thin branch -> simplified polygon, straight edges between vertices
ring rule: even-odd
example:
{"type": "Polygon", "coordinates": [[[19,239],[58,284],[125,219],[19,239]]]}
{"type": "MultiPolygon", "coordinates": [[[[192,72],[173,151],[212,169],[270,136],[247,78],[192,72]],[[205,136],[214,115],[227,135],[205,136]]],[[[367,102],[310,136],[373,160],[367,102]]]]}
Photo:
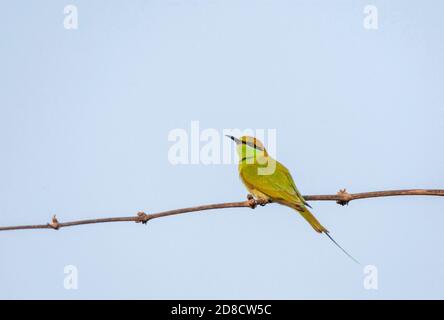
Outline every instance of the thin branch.
{"type": "MultiPolygon", "coordinates": [[[[61,228],[89,224],[115,222],[133,222],[146,224],[150,220],[163,217],[191,212],[219,209],[248,207],[254,209],[258,205],[264,206],[268,203],[254,199],[250,194],[246,201],[204,205],[165,211],[161,212],[148,214],[141,212],[134,216],[107,218],[80,220],[65,222],[59,222],[54,214],[51,223],[36,225],[27,225],[0,227],[0,231],[33,229],[53,229],[57,230],[61,228]]],[[[369,198],[396,196],[410,196],[414,195],[431,196],[444,196],[444,189],[438,189],[435,190],[427,189],[392,190],[349,194],[344,188],[334,195],[307,195],[303,197],[307,201],[335,201],[341,205],[345,205],[353,200],[369,198]]]]}
{"type": "Polygon", "coordinates": [[[444,196],[444,189],[416,189],[394,190],[380,191],[359,193],[349,194],[346,189],[342,189],[335,195],[308,195],[303,197],[307,201],[336,201],[339,205],[347,205],[350,201],[355,200],[369,198],[385,197],[394,196],[411,196],[415,195],[426,196],[444,196]]]}

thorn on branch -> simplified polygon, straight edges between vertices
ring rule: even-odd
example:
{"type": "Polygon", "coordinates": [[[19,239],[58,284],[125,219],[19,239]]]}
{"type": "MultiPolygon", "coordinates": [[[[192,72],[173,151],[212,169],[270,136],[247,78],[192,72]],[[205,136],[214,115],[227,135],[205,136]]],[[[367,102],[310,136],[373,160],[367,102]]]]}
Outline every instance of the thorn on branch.
{"type": "MultiPolygon", "coordinates": [[[[259,199],[256,200],[250,193],[245,201],[213,204],[196,206],[196,207],[183,208],[148,214],[141,211],[135,216],[115,217],[96,219],[92,219],[69,221],[63,223],[59,223],[55,215],[52,218],[51,223],[35,225],[0,226],[0,232],[4,231],[36,229],[56,229],[87,224],[91,224],[109,222],[133,222],[145,224],[150,220],[168,216],[191,212],[217,209],[234,208],[242,208],[249,207],[254,209],[259,205],[265,205],[269,202],[259,199]]],[[[308,195],[302,196],[308,201],[335,201],[339,204],[345,206],[352,200],[395,196],[437,196],[444,197],[444,189],[414,189],[392,190],[365,192],[350,194],[343,188],[338,193],[334,194],[320,195],[308,195]]]]}
{"type": "Polygon", "coordinates": [[[139,211],[137,214],[137,218],[135,222],[138,223],[147,224],[147,222],[151,219],[149,215],[148,215],[144,212],[143,211],[139,211]]]}
{"type": "Polygon", "coordinates": [[[248,194],[247,197],[248,200],[248,204],[251,209],[255,209],[257,205],[257,203],[253,196],[250,194],[248,194]]]}
{"type": "Polygon", "coordinates": [[[48,227],[49,226],[54,229],[57,230],[60,228],[60,225],[56,217],[56,215],[53,215],[52,220],[51,218],[51,223],[48,223],[48,227]]]}
{"type": "Polygon", "coordinates": [[[337,195],[341,198],[340,199],[336,201],[336,203],[343,206],[348,205],[348,203],[352,200],[352,196],[347,192],[345,188],[344,189],[340,189],[338,193],[337,191],[337,195]]]}

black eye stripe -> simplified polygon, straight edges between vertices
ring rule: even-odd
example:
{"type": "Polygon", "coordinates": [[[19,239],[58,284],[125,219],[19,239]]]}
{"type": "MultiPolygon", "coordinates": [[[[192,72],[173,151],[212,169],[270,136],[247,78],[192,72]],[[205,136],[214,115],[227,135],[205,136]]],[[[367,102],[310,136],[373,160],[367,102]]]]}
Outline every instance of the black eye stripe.
{"type": "Polygon", "coordinates": [[[242,140],[242,144],[245,144],[249,146],[262,151],[264,149],[258,146],[254,143],[247,141],[249,142],[242,140]]]}

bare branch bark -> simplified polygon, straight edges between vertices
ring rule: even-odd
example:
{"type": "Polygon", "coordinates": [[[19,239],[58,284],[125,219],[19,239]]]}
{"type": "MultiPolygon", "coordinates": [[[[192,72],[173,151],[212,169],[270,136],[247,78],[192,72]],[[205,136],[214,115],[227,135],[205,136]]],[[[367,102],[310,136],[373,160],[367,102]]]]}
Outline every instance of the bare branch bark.
{"type": "MultiPolygon", "coordinates": [[[[57,230],[61,228],[89,224],[115,222],[133,222],[146,224],[150,220],[163,217],[185,213],[209,210],[218,209],[248,207],[253,209],[258,205],[264,206],[266,203],[254,199],[249,195],[246,201],[204,205],[165,211],[156,213],[147,214],[143,212],[139,212],[136,216],[118,217],[94,219],[80,220],[65,222],[59,222],[54,214],[50,223],[37,225],[27,225],[0,227],[0,231],[35,229],[53,229],[57,230]]],[[[344,188],[336,194],[332,195],[307,195],[303,197],[307,201],[335,201],[341,205],[345,205],[353,200],[369,198],[396,196],[410,196],[414,195],[429,196],[444,196],[444,189],[437,189],[433,190],[429,189],[390,190],[386,191],[381,191],[358,193],[350,194],[344,188]]]]}
{"type": "Polygon", "coordinates": [[[371,192],[357,193],[351,194],[347,193],[346,189],[342,189],[335,195],[308,195],[303,197],[307,201],[335,201],[341,205],[345,205],[349,202],[353,200],[363,199],[368,198],[385,197],[394,196],[411,196],[415,195],[430,196],[444,196],[444,189],[413,189],[395,190],[379,191],[371,192]]]}

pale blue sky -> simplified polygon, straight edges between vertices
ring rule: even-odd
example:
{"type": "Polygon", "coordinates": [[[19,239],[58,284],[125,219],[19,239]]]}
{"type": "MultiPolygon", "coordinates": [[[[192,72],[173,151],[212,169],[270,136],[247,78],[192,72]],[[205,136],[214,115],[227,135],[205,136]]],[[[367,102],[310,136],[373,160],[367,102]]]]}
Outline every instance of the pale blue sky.
{"type": "MultiPolygon", "coordinates": [[[[343,187],[352,192],[405,188],[443,188],[444,80],[444,26],[442,1],[180,1],[19,1],[2,2],[0,16],[0,225],[45,223],[56,213],[61,221],[97,217],[131,215],[142,209],[151,212],[213,202],[239,201],[247,194],[238,178],[236,165],[192,165],[172,166],[168,161],[168,133],[175,128],[189,129],[192,120],[199,120],[201,128],[276,128],[278,157],[291,171],[302,194],[334,193],[343,187]],[[75,4],[79,11],[79,30],[63,29],[63,5],[75,4]],[[363,29],[363,7],[370,3],[379,9],[379,30],[363,29]]],[[[83,226],[56,231],[43,230],[0,233],[0,298],[360,298],[444,298],[443,197],[399,197],[357,201],[344,208],[330,202],[312,202],[313,211],[334,237],[364,264],[377,265],[379,273],[379,290],[364,290],[362,266],[355,265],[326,238],[315,233],[293,210],[273,204],[256,210],[238,209],[184,215],[151,221],[147,227],[130,223],[83,226]],[[64,290],[64,265],[76,265],[79,271],[79,289],[64,290]]]]}

